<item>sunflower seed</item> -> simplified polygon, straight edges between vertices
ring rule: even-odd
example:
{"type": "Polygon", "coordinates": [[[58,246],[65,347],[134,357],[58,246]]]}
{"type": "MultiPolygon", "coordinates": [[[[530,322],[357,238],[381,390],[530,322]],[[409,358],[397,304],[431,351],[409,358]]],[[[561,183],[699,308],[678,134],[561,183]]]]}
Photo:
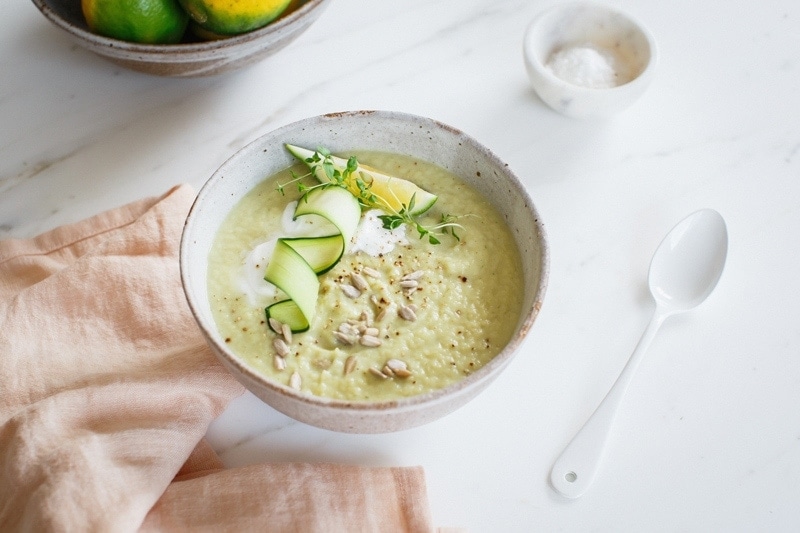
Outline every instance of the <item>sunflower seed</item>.
{"type": "Polygon", "coordinates": [[[369,335],[363,335],[360,339],[360,344],[366,347],[377,347],[381,346],[382,342],[379,338],[369,335]]]}
{"type": "Polygon", "coordinates": [[[352,285],[348,284],[341,284],[340,286],[343,293],[348,297],[352,299],[356,299],[361,295],[361,291],[352,285]]]}
{"type": "Polygon", "coordinates": [[[387,313],[389,308],[387,307],[381,310],[377,315],[375,319],[375,320],[379,322],[382,321],[385,317],[387,313]]]}
{"type": "Polygon", "coordinates": [[[376,279],[380,277],[380,273],[376,270],[372,268],[368,267],[364,267],[363,266],[362,271],[366,276],[376,279]]]}
{"type": "Polygon", "coordinates": [[[277,338],[273,340],[273,346],[279,356],[284,357],[290,353],[290,349],[288,345],[282,338],[277,338]]]}
{"type": "Polygon", "coordinates": [[[404,275],[401,279],[401,281],[416,280],[418,280],[424,276],[425,272],[421,270],[418,270],[411,273],[404,275]]]}
{"type": "Polygon", "coordinates": [[[345,361],[344,366],[344,374],[346,375],[350,373],[354,370],[355,370],[357,361],[355,356],[350,355],[345,361]]]}
{"type": "Polygon", "coordinates": [[[273,360],[274,368],[279,371],[283,371],[284,370],[286,366],[285,359],[279,355],[275,354],[273,360]]]}
{"type": "Polygon", "coordinates": [[[411,376],[412,374],[409,370],[405,369],[399,369],[394,371],[395,376],[402,378],[406,378],[411,376]]]}
{"type": "Polygon", "coordinates": [[[302,381],[301,377],[297,371],[296,371],[292,373],[292,374],[289,381],[289,386],[294,389],[299,390],[301,389],[302,381]]]}
{"type": "Polygon", "coordinates": [[[382,379],[388,379],[388,376],[383,373],[382,371],[375,367],[369,367],[369,372],[375,376],[378,377],[382,379]]]}
{"type": "Polygon", "coordinates": [[[342,323],[338,328],[338,332],[342,333],[346,335],[351,336],[358,335],[359,333],[357,326],[352,324],[346,323],[342,323]]]}
{"type": "Polygon", "coordinates": [[[400,317],[406,320],[411,321],[415,321],[417,318],[416,312],[412,306],[405,305],[400,307],[398,312],[400,317]]]}
{"type": "Polygon", "coordinates": [[[269,320],[269,324],[271,329],[275,332],[279,334],[281,334],[283,325],[281,322],[276,319],[270,316],[269,320]]]}
{"type": "Polygon", "coordinates": [[[393,373],[392,369],[385,365],[382,370],[382,373],[388,377],[393,377],[394,375],[394,371],[393,373]]]}
{"type": "Polygon", "coordinates": [[[397,359],[392,358],[386,361],[386,366],[390,368],[391,370],[395,371],[405,369],[407,369],[407,365],[404,361],[397,359]]]}
{"type": "Polygon", "coordinates": [[[287,324],[282,324],[281,329],[282,334],[287,344],[292,342],[292,334],[291,327],[287,324]]]}
{"type": "Polygon", "coordinates": [[[364,277],[357,273],[353,272],[350,275],[350,279],[353,286],[359,290],[363,292],[369,290],[369,285],[364,277]]]}
{"type": "Polygon", "coordinates": [[[344,333],[340,331],[333,331],[333,335],[337,340],[343,344],[350,345],[356,344],[355,343],[358,338],[354,335],[349,335],[344,333]]]}
{"type": "Polygon", "coordinates": [[[363,335],[369,336],[378,337],[381,331],[377,328],[371,327],[369,327],[364,330],[363,335]]]}
{"type": "Polygon", "coordinates": [[[372,319],[368,312],[366,311],[362,311],[360,315],[360,321],[364,323],[367,327],[371,327],[372,323],[372,319]]]}
{"type": "Polygon", "coordinates": [[[403,280],[399,282],[400,287],[406,289],[417,288],[419,284],[416,280],[411,279],[409,280],[403,280]]]}

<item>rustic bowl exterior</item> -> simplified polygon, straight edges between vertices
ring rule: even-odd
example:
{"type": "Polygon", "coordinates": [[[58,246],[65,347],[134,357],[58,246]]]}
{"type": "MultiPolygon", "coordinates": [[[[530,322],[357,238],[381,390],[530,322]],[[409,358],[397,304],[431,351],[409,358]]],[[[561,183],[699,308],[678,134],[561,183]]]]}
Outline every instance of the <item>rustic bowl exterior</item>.
{"type": "Polygon", "coordinates": [[[223,39],[211,41],[157,45],[127,42],[94,34],[89,30],[82,13],[80,0],[31,0],[49,21],[68,33],[73,40],[85,48],[119,65],[132,70],[154,75],[172,77],[198,77],[215,75],[234,70],[257,62],[282,49],[306,30],[319,16],[331,0],[307,0],[294,10],[272,23],[255,31],[223,39]]]}
{"type": "Polygon", "coordinates": [[[460,131],[430,119],[395,112],[375,111],[358,111],[313,117],[283,127],[256,140],[237,153],[221,166],[202,188],[188,216],[182,240],[180,261],[182,280],[190,307],[210,346],[225,366],[257,397],[290,417],[312,425],[341,432],[360,433],[383,433],[414,427],[440,418],[466,403],[486,387],[510,361],[532,325],[542,304],[548,273],[548,252],[543,224],[525,189],[509,168],[490,151],[460,131]],[[482,193],[503,215],[513,234],[522,257],[524,285],[524,302],[514,335],[506,347],[488,364],[463,380],[446,388],[418,396],[383,402],[351,402],[317,397],[266,378],[252,369],[227,347],[217,330],[210,308],[206,277],[209,251],[218,229],[229,212],[246,193],[267,177],[295,162],[283,143],[311,146],[323,145],[334,153],[346,153],[355,149],[401,153],[431,162],[455,174],[482,193]]]}

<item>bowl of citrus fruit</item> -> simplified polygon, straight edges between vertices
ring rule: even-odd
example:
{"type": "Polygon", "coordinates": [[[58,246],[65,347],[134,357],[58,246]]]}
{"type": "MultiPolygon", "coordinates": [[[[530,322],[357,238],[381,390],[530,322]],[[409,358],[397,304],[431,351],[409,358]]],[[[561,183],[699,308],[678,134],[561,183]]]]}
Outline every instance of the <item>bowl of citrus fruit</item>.
{"type": "Polygon", "coordinates": [[[225,2],[218,0],[32,0],[48,20],[69,34],[78,44],[111,61],[132,70],[155,75],[177,77],[195,77],[215,75],[252,64],[280,50],[299,36],[316,20],[330,0],[242,0],[225,2]]]}
{"type": "Polygon", "coordinates": [[[466,133],[428,118],[396,112],[361,110],[306,118],[268,133],[239,150],[212,175],[200,191],[185,223],[180,254],[181,277],[189,306],[210,347],[224,366],[259,399],[294,419],[336,432],[379,433],[397,431],[434,421],[471,401],[508,367],[537,317],[547,284],[548,250],[542,221],[526,191],[508,165],[466,133]]]}

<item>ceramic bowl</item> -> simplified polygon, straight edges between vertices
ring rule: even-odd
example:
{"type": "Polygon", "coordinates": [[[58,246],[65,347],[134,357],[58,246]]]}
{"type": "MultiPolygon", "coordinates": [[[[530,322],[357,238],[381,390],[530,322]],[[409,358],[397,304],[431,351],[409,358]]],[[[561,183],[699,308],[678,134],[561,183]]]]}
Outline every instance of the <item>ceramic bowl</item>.
{"type": "Polygon", "coordinates": [[[181,244],[180,263],[183,286],[192,312],[213,351],[234,376],[259,398],[276,409],[302,422],[336,431],[354,433],[378,433],[396,431],[427,423],[451,412],[477,395],[508,365],[533,323],[542,304],[548,272],[548,249],[541,219],[523,186],[506,164],[472,138],[453,128],[430,119],[401,113],[380,111],[358,111],[318,116],[287,125],[256,140],[235,154],[216,171],[201,189],[187,218],[181,244]],[[296,162],[283,146],[286,142],[303,146],[324,146],[334,153],[345,154],[355,149],[399,153],[433,163],[455,174],[482,193],[502,214],[512,230],[522,257],[524,284],[524,299],[522,313],[516,319],[516,329],[510,341],[494,359],[477,371],[449,387],[413,397],[381,402],[354,402],[321,398],[291,388],[259,374],[229,349],[217,330],[210,306],[207,285],[208,256],[218,228],[236,203],[261,181],[296,162]]]}
{"type": "Polygon", "coordinates": [[[544,102],[558,112],[574,118],[602,118],[611,116],[627,108],[641,96],[653,78],[657,59],[656,41],[650,31],[640,22],[630,15],[616,8],[594,3],[578,2],[554,6],[538,15],[530,24],[524,36],[523,53],[528,74],[535,91],[544,102]],[[617,84],[607,88],[592,87],[586,80],[605,79],[611,68],[617,76],[617,84]],[[572,55],[560,65],[571,61],[570,70],[553,68],[554,54],[571,50],[572,55]]]}
{"type": "Polygon", "coordinates": [[[133,43],[100,36],[90,32],[82,13],[80,0],[31,0],[45,17],[68,34],[79,45],[125,68],[154,75],[176,77],[197,77],[214,75],[240,68],[262,59],[280,50],[304,32],[319,16],[330,0],[301,0],[294,3],[281,18],[258,30],[220,40],[158,45],[133,43]]]}

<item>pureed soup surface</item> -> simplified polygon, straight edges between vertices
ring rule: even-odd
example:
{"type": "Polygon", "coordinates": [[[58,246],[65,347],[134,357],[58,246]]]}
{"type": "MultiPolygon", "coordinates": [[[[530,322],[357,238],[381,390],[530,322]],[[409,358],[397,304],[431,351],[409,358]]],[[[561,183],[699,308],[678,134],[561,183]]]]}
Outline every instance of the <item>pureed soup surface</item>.
{"type": "Polygon", "coordinates": [[[341,157],[357,156],[359,161],[386,174],[404,178],[439,196],[433,207],[418,219],[425,225],[437,223],[443,214],[470,215],[459,218],[458,240],[447,234],[440,237],[441,244],[433,245],[405,225],[392,233],[406,236],[391,252],[379,253],[363,232],[357,233],[355,249],[364,246],[368,251],[347,252],[333,269],[321,276],[316,315],[308,331],[291,335],[290,351],[277,366],[273,341],[278,337],[267,325],[264,307],[286,297],[259,287],[266,265],[253,260],[252,250],[270,248],[275,238],[285,236],[286,204],[301,197],[295,185],[286,186],[284,196],[276,188],[292,180],[292,174],[305,175],[308,170],[302,163],[266,179],[239,202],[220,227],[209,256],[209,298],[219,331],[229,348],[265,376],[315,395],[337,399],[363,401],[389,400],[420,394],[448,386],[482,367],[506,345],[517,326],[522,302],[521,262],[513,237],[498,212],[473,189],[440,167],[401,155],[369,152],[354,152],[341,157]],[[354,298],[352,274],[357,272],[369,286],[354,298]],[[402,369],[395,374],[385,367],[389,366],[402,369]],[[365,332],[370,338],[362,341],[365,332]]]}

